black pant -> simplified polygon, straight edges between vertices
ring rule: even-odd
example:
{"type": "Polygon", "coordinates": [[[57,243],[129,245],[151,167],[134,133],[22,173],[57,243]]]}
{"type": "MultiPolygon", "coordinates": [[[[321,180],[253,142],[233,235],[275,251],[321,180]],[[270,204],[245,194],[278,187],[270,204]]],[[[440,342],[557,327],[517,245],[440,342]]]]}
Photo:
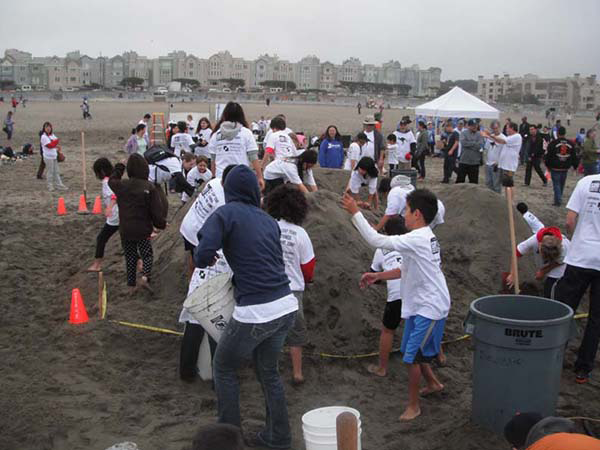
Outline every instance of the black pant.
{"type": "Polygon", "coordinates": [[[544,297],[549,299],[553,299],[553,293],[554,295],[553,289],[555,285],[558,280],[557,278],[550,277],[546,277],[546,279],[544,283],[543,291],[544,293],[544,297]]]}
{"type": "Polygon", "coordinates": [[[527,161],[526,167],[525,182],[526,185],[530,185],[532,173],[532,167],[533,167],[545,186],[547,182],[544,172],[541,168],[541,158],[532,158],[527,161]]]}
{"type": "MultiPolygon", "coordinates": [[[[181,379],[192,379],[196,376],[197,370],[197,362],[200,346],[205,333],[205,331],[201,325],[188,322],[186,322],[184,333],[181,343],[180,354],[180,363],[179,370],[181,379]]],[[[208,334],[211,356],[213,358],[217,345],[217,343],[208,334]]]]}
{"type": "Polygon", "coordinates": [[[137,241],[123,239],[122,244],[125,255],[126,262],[127,280],[128,286],[136,286],[137,266],[137,262],[141,257],[143,264],[143,269],[142,274],[149,279],[151,273],[153,262],[153,251],[150,239],[145,239],[137,241]]]}
{"type": "Polygon", "coordinates": [[[104,252],[106,244],[112,236],[114,234],[118,231],[119,227],[118,225],[116,226],[110,225],[106,222],[97,237],[97,239],[95,256],[96,260],[104,257],[104,252]]]}
{"type": "Polygon", "coordinates": [[[445,182],[449,182],[453,174],[456,160],[456,156],[455,155],[451,155],[445,154],[444,157],[444,176],[443,181],[445,182]]]}
{"type": "Polygon", "coordinates": [[[464,183],[468,175],[469,183],[474,184],[478,184],[479,169],[479,165],[470,165],[459,163],[458,172],[457,176],[456,183],[464,183]]]}
{"type": "Polygon", "coordinates": [[[421,178],[425,178],[426,174],[425,163],[426,156],[425,152],[423,152],[415,158],[415,167],[417,170],[421,178]]]}
{"type": "Polygon", "coordinates": [[[565,273],[555,287],[555,299],[560,301],[568,305],[575,311],[576,311],[583,296],[590,286],[589,314],[584,335],[578,353],[575,369],[587,372],[592,370],[600,339],[600,271],[596,270],[567,265],[565,273]]]}

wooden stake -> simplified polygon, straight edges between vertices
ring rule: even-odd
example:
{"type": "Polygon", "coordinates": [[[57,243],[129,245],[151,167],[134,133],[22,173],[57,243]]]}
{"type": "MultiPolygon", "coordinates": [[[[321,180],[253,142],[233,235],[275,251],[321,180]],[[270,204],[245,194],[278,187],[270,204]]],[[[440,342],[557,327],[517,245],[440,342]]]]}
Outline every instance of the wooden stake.
{"type": "Polygon", "coordinates": [[[518,268],[518,264],[516,252],[516,244],[515,227],[513,209],[513,187],[506,187],[506,195],[508,208],[509,222],[510,233],[511,247],[511,272],[513,276],[513,279],[515,294],[518,295],[520,291],[519,282],[518,268]]]}
{"type": "Polygon", "coordinates": [[[84,197],[87,203],[87,188],[86,167],[86,162],[85,141],[85,136],[83,130],[81,133],[81,140],[82,162],[83,184],[83,189],[84,197]]]}
{"type": "Polygon", "coordinates": [[[340,450],[358,450],[358,429],[356,416],[349,412],[345,412],[338,415],[336,419],[337,449],[340,450]]]}

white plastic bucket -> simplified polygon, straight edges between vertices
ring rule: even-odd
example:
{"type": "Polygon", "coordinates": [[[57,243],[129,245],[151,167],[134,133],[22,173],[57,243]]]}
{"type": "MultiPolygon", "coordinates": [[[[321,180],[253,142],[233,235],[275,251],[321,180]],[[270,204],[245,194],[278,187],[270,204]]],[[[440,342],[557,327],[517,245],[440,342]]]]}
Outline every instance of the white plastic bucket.
{"type": "Polygon", "coordinates": [[[356,416],[357,420],[358,434],[358,450],[361,450],[361,442],[362,430],[360,417],[360,413],[356,409],[340,406],[319,408],[305,413],[302,417],[302,426],[306,450],[337,450],[336,420],[339,414],[349,412],[356,416]]]}
{"type": "Polygon", "coordinates": [[[198,355],[197,364],[198,374],[203,381],[207,381],[212,380],[212,356],[210,350],[209,340],[207,332],[205,333],[201,342],[198,355]]]}
{"type": "Polygon", "coordinates": [[[234,306],[234,289],[231,281],[232,277],[232,273],[223,273],[211,278],[194,290],[186,299],[183,305],[189,312],[210,335],[214,340],[218,342],[221,335],[232,315],[234,306]]]}

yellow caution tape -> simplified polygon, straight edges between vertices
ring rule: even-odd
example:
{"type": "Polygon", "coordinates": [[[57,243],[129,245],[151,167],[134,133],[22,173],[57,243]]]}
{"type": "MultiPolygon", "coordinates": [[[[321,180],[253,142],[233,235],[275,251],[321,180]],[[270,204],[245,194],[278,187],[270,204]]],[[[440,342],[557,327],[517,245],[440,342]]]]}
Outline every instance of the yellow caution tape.
{"type": "Polygon", "coordinates": [[[127,322],[114,320],[109,320],[112,322],[124,326],[140,329],[168,334],[171,334],[181,336],[183,335],[183,333],[167,329],[150,326],[146,325],[127,322]]]}

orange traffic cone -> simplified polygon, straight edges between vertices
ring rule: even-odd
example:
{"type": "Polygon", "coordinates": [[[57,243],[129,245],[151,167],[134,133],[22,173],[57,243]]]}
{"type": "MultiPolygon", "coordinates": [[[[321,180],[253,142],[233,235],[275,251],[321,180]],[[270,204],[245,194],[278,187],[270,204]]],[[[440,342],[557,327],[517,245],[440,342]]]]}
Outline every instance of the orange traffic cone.
{"type": "Polygon", "coordinates": [[[96,196],[92,212],[92,214],[102,214],[102,207],[101,200],[100,196],[96,196]]]}
{"type": "Polygon", "coordinates": [[[79,206],[77,213],[80,214],[89,214],[89,210],[88,212],[85,196],[84,194],[80,195],[79,206]]]}
{"type": "Polygon", "coordinates": [[[74,324],[83,324],[89,321],[88,315],[84,305],[83,299],[78,288],[72,290],[72,296],[70,314],[69,323],[74,324]]]}
{"type": "Polygon", "coordinates": [[[59,216],[62,215],[66,215],[67,213],[64,199],[63,197],[59,197],[58,202],[57,213],[59,216]]]}

